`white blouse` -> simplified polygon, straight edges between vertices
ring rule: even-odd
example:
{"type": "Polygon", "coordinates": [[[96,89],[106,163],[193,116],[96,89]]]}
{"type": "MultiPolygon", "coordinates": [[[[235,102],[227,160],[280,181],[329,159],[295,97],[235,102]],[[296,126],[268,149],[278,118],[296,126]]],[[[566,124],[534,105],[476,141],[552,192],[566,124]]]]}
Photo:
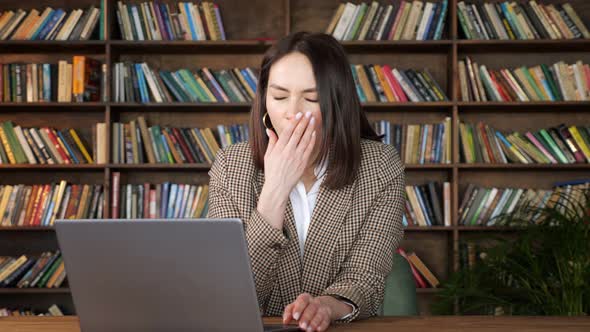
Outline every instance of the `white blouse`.
{"type": "Polygon", "coordinates": [[[316,179],[308,193],[302,180],[300,180],[292,190],[289,197],[291,202],[297,231],[300,249],[301,257],[303,257],[304,251],[304,245],[305,241],[311,221],[313,210],[315,206],[320,186],[324,178],[325,178],[326,162],[323,164],[315,167],[314,172],[316,179]]]}
{"type": "MultiPolygon", "coordinates": [[[[291,202],[293,212],[296,226],[301,254],[302,258],[304,254],[304,247],[305,241],[311,221],[312,214],[314,209],[321,184],[326,175],[327,161],[327,157],[324,163],[315,167],[314,172],[316,179],[309,191],[307,193],[303,181],[298,182],[291,192],[289,197],[291,202]]],[[[348,301],[341,301],[352,307],[352,313],[351,313],[339,319],[344,319],[353,314],[358,308],[352,303],[348,301]]]]}

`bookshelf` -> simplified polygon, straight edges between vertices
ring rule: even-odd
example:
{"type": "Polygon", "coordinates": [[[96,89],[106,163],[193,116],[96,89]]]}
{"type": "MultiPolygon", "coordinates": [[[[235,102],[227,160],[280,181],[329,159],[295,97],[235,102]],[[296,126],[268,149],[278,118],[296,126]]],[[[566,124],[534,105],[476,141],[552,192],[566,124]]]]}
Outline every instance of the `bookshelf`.
{"type": "MultiPolygon", "coordinates": [[[[458,225],[458,208],[467,184],[548,188],[556,181],[579,179],[589,174],[590,164],[526,165],[465,164],[460,162],[458,121],[483,121],[501,129],[527,130],[565,122],[572,124],[587,122],[590,102],[459,102],[458,60],[468,55],[491,68],[547,63],[561,59],[569,63],[579,59],[590,63],[590,39],[558,40],[460,40],[455,0],[449,0],[447,19],[441,40],[423,41],[357,41],[343,42],[351,63],[360,64],[378,63],[404,68],[428,68],[451,101],[444,102],[396,103],[363,103],[371,121],[386,120],[400,124],[441,122],[446,116],[452,118],[452,164],[406,165],[407,184],[421,184],[427,181],[449,181],[451,185],[451,227],[407,227],[402,247],[415,251],[439,279],[444,281],[450,273],[459,268],[459,241],[489,234],[510,234],[517,230],[505,227],[471,227],[458,225]]],[[[110,90],[111,81],[110,74],[111,63],[122,61],[144,61],[156,68],[196,68],[257,67],[265,50],[273,44],[273,40],[299,30],[324,32],[340,0],[313,1],[309,0],[216,0],[222,12],[227,41],[122,41],[115,13],[116,0],[106,0],[107,30],[105,40],[73,41],[0,41],[0,62],[52,62],[75,55],[87,55],[108,64],[107,84],[110,90]]],[[[108,101],[79,103],[0,103],[0,122],[10,120],[22,126],[52,126],[58,128],[82,128],[84,137],[90,137],[89,128],[97,122],[106,122],[109,133],[113,122],[127,122],[142,115],[149,123],[170,126],[212,127],[216,124],[247,123],[250,104],[246,103],[117,103],[108,101]]],[[[167,180],[195,184],[208,183],[209,164],[157,164],[129,165],[108,163],[85,165],[0,165],[0,184],[26,184],[49,183],[63,179],[70,183],[103,184],[106,197],[110,197],[112,172],[121,172],[121,183],[163,182],[167,180]]],[[[39,254],[43,251],[57,249],[57,240],[51,227],[12,227],[0,229],[0,255],[39,254]]],[[[54,302],[68,314],[75,313],[67,283],[61,289],[0,289],[0,307],[29,307],[45,311],[54,302]]],[[[51,0],[44,5],[69,9],[100,5],[100,0],[82,0],[75,3],[67,0],[51,0]]],[[[39,2],[29,0],[7,0],[0,3],[0,10],[38,8],[39,2]]],[[[420,313],[429,314],[428,305],[434,300],[435,289],[418,289],[420,313]]],[[[590,17],[590,1],[570,0],[572,4],[587,25],[590,17]]],[[[105,200],[104,209],[107,218],[111,212],[105,200]]],[[[107,140],[107,154],[110,159],[110,134],[107,140]]],[[[556,3],[565,1],[553,0],[539,3],[556,3]]]]}

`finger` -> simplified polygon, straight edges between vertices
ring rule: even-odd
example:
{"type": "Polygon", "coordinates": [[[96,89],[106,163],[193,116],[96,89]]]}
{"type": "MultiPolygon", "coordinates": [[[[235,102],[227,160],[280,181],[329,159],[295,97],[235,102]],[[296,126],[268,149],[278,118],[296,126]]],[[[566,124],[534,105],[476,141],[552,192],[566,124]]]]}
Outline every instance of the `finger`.
{"type": "Polygon", "coordinates": [[[289,324],[293,318],[292,313],[293,315],[293,303],[290,304],[285,307],[285,309],[283,315],[283,324],[289,324]]]}
{"type": "Polygon", "coordinates": [[[269,141],[266,152],[270,154],[274,148],[276,144],[277,140],[277,137],[275,132],[269,129],[266,129],[266,133],[269,138],[269,141]]]}
{"type": "Polygon", "coordinates": [[[299,122],[295,128],[289,139],[289,141],[286,146],[286,150],[287,149],[295,150],[295,149],[299,143],[310,121],[311,117],[311,112],[308,111],[300,120],[299,122]]]}
{"type": "Polygon", "coordinates": [[[312,153],[315,146],[317,140],[316,138],[317,135],[315,130],[314,130],[311,135],[311,139],[310,141],[305,148],[305,149],[302,155],[303,161],[307,164],[308,161],[312,153]]]}
{"type": "Polygon", "coordinates": [[[309,121],[304,133],[298,145],[297,144],[296,153],[298,154],[302,154],[305,150],[307,146],[312,139],[312,134],[315,130],[315,126],[314,125],[315,121],[315,117],[312,116],[310,121],[309,121]]]}
{"type": "Polygon", "coordinates": [[[276,145],[283,148],[286,146],[294,130],[300,121],[301,118],[303,118],[303,113],[299,112],[300,113],[297,113],[294,120],[289,121],[286,127],[281,131],[281,135],[278,138],[277,143],[276,145]]]}
{"type": "Polygon", "coordinates": [[[320,308],[316,313],[313,319],[310,321],[309,326],[311,327],[313,331],[317,331],[321,327],[324,322],[329,320],[329,316],[328,318],[325,308],[320,308]]]}
{"type": "Polygon", "coordinates": [[[298,297],[294,303],[293,314],[293,318],[298,321],[301,317],[305,308],[308,304],[311,298],[311,296],[307,293],[302,293],[302,294],[298,296],[298,297]]]}
{"type": "Polygon", "coordinates": [[[303,313],[301,318],[299,320],[299,327],[304,330],[309,328],[310,324],[315,317],[317,313],[319,308],[319,304],[316,300],[312,299],[308,304],[305,309],[303,313]]]}
{"type": "Polygon", "coordinates": [[[317,329],[317,331],[326,331],[328,328],[331,322],[330,317],[328,316],[325,317],[327,318],[323,320],[320,324],[317,329]]]}

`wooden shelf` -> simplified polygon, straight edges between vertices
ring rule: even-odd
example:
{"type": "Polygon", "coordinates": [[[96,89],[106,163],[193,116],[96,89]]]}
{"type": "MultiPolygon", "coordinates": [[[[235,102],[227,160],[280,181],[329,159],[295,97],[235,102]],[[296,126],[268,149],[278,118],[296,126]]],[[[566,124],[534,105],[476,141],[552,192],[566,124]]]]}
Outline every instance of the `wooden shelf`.
{"type": "Polygon", "coordinates": [[[40,164],[0,164],[0,170],[29,170],[34,171],[57,170],[103,170],[107,166],[104,164],[55,164],[51,165],[47,164],[44,165],[40,164]]]}
{"type": "Polygon", "coordinates": [[[557,51],[561,52],[568,51],[579,52],[586,51],[590,51],[590,39],[564,39],[554,40],[550,39],[536,40],[464,40],[460,39],[455,41],[458,47],[458,52],[536,52],[540,49],[547,51],[557,51]]]}
{"type": "Polygon", "coordinates": [[[62,287],[60,288],[0,288],[0,294],[63,294],[69,294],[71,289],[62,287]]]}
{"type": "MultiPolygon", "coordinates": [[[[362,103],[362,108],[373,118],[408,124],[441,122],[445,117],[451,117],[453,164],[409,164],[405,166],[408,185],[430,181],[449,181],[451,185],[451,226],[405,227],[409,249],[415,249],[440,280],[445,280],[449,272],[458,270],[459,240],[481,233],[514,232],[520,229],[512,227],[458,225],[460,196],[467,183],[486,185],[547,185],[561,179],[572,179],[588,173],[590,164],[469,164],[459,162],[459,136],[456,124],[460,121],[484,121],[500,130],[517,130],[556,125],[563,122],[583,123],[590,112],[590,101],[486,102],[464,102],[457,99],[459,88],[457,61],[468,55],[491,68],[550,63],[559,59],[571,63],[579,59],[587,63],[590,59],[590,39],[560,40],[461,40],[456,7],[458,0],[450,0],[442,40],[364,41],[341,41],[353,64],[386,64],[400,68],[428,68],[450,100],[442,102],[378,102],[362,103]]],[[[0,62],[55,62],[80,54],[98,58],[109,66],[120,61],[145,61],[157,68],[195,68],[208,66],[214,68],[258,66],[263,55],[279,38],[296,30],[323,31],[338,5],[338,0],[322,2],[285,0],[280,2],[259,0],[223,2],[223,7],[233,20],[226,19],[228,37],[237,39],[222,41],[131,41],[119,40],[115,0],[107,0],[107,41],[0,41],[0,62]],[[248,16],[252,6],[266,9],[254,17],[248,16]]],[[[0,103],[0,121],[11,121],[24,127],[56,126],[88,128],[98,122],[127,122],[143,114],[150,125],[209,127],[222,123],[227,124],[242,122],[251,110],[251,103],[145,103],[108,101],[91,103],[0,103]]],[[[72,165],[0,165],[2,184],[17,183],[46,183],[51,179],[65,177],[78,183],[102,184],[109,195],[113,171],[123,172],[124,183],[137,183],[167,181],[205,180],[211,164],[80,164],[72,165]]],[[[54,227],[0,227],[1,242],[0,251],[9,248],[12,253],[16,242],[30,249],[52,248],[56,246],[54,227]]],[[[69,288],[57,289],[0,289],[2,294],[48,294],[62,301],[63,294],[69,295],[69,288]]],[[[583,0],[570,0],[583,19],[590,17],[590,6],[583,0]]],[[[70,1],[48,1],[47,6],[73,8],[70,1]]],[[[79,7],[84,8],[98,4],[98,0],[80,0],[79,7]]],[[[19,2],[0,3],[0,10],[15,9],[19,2]]],[[[38,1],[22,0],[23,8],[38,7],[38,1]]],[[[417,294],[436,294],[440,289],[417,289],[417,294]]],[[[110,74],[107,83],[109,90],[113,80],[110,74]]],[[[422,296],[421,300],[430,300],[431,296],[422,296]]],[[[71,301],[65,305],[74,311],[71,301]]],[[[92,137],[88,130],[84,138],[92,137]]],[[[107,150],[111,149],[109,136],[107,150]]],[[[106,208],[106,218],[111,211],[106,208]]]]}
{"type": "Polygon", "coordinates": [[[64,41],[42,40],[4,40],[0,42],[0,54],[7,53],[70,53],[95,54],[104,54],[106,51],[106,42],[99,40],[77,41],[64,41]]]}
{"type": "MultiPolygon", "coordinates": [[[[106,168],[115,169],[138,170],[138,171],[145,170],[150,171],[154,170],[163,171],[188,170],[201,170],[206,171],[210,169],[211,165],[207,163],[190,163],[180,164],[158,163],[151,164],[147,163],[143,164],[62,164],[44,165],[38,164],[34,165],[30,164],[0,164],[0,171],[17,170],[45,171],[54,170],[103,170],[106,168]]],[[[462,170],[502,170],[506,169],[525,170],[552,170],[556,171],[565,170],[590,170],[590,164],[586,163],[566,164],[487,164],[483,163],[477,164],[458,163],[458,164],[406,164],[404,169],[413,171],[430,170],[451,170],[455,168],[462,170]]]]}

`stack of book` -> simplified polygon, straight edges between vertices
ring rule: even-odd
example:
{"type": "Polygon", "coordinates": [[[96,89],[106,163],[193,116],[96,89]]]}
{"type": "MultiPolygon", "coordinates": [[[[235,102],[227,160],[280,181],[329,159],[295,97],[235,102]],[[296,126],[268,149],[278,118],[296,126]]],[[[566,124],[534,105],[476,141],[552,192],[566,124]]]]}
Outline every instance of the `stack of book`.
{"type": "Polygon", "coordinates": [[[102,185],[98,184],[94,185],[67,184],[63,179],[59,184],[55,183],[35,185],[4,185],[0,186],[0,227],[8,227],[15,226],[26,227],[53,226],[56,219],[86,219],[101,218],[103,214],[103,194],[102,185]]]}
{"type": "Polygon", "coordinates": [[[121,184],[120,172],[113,172],[112,181],[111,214],[112,218],[120,218],[124,219],[135,218],[147,218],[151,219],[162,218],[202,218],[206,216],[208,211],[208,185],[181,184],[168,182],[157,184],[143,183],[145,184],[121,184]]]}
{"type": "MultiPolygon", "coordinates": [[[[527,210],[546,207],[556,206],[564,208],[575,201],[578,204],[583,204],[585,197],[582,192],[590,190],[590,180],[577,181],[558,183],[554,189],[537,189],[485,187],[469,184],[466,190],[461,204],[459,210],[460,224],[471,226],[475,225],[488,226],[506,226],[507,216],[515,213],[525,206],[527,210]]],[[[528,216],[529,223],[535,223],[539,219],[539,214],[538,213],[528,216]]],[[[510,226],[523,226],[521,225],[507,225],[510,226]]],[[[526,213],[526,210],[520,211],[526,213]]]]}
{"type": "Polygon", "coordinates": [[[472,241],[463,241],[459,243],[459,259],[460,269],[468,269],[472,268],[479,262],[483,259],[485,259],[485,249],[480,245],[472,241]]]}
{"type": "Polygon", "coordinates": [[[16,309],[6,308],[0,308],[0,317],[17,316],[64,316],[62,311],[55,303],[48,308],[47,312],[40,313],[36,310],[29,308],[20,308],[16,309]]]}
{"type": "Polygon", "coordinates": [[[584,64],[581,60],[569,65],[563,61],[559,61],[551,65],[542,64],[529,67],[523,66],[517,68],[489,69],[484,65],[480,65],[467,56],[464,60],[459,60],[458,64],[460,88],[460,101],[518,101],[522,102],[529,101],[585,101],[590,100],[590,64],[584,64]]]}
{"type": "MultiPolygon", "coordinates": [[[[11,121],[7,121],[0,124],[0,138],[2,142],[0,145],[0,164],[92,164],[96,158],[95,150],[91,150],[83,136],[79,135],[79,131],[72,128],[68,128],[60,130],[48,127],[36,128],[24,128],[18,125],[15,126],[11,121]]],[[[97,141],[96,139],[92,141],[96,145],[97,141]]]]}
{"type": "Polygon", "coordinates": [[[482,39],[489,40],[493,39],[508,40],[559,39],[590,38],[590,33],[570,3],[556,4],[540,4],[535,1],[528,1],[528,3],[521,3],[513,1],[487,2],[459,1],[457,5],[457,16],[464,36],[468,39],[482,39]]]}
{"type": "Polygon", "coordinates": [[[405,186],[406,192],[405,212],[403,218],[403,222],[404,226],[451,226],[451,189],[450,182],[439,183],[432,181],[422,185],[410,186],[405,186]]]}
{"type": "Polygon", "coordinates": [[[106,65],[95,59],[85,56],[74,56],[70,64],[67,60],[59,60],[57,64],[53,63],[0,63],[0,102],[92,102],[105,101],[106,65]]]}
{"type": "Polygon", "coordinates": [[[356,85],[357,93],[361,102],[405,102],[410,101],[414,102],[427,101],[448,101],[446,94],[427,69],[420,70],[391,68],[389,65],[375,65],[371,64],[365,65],[357,64],[355,65],[351,64],[352,75],[356,85]]]}
{"type": "Polygon", "coordinates": [[[0,256],[0,288],[59,288],[63,283],[66,278],[66,273],[62,256],[59,250],[55,252],[45,252],[39,257],[35,257],[27,255],[21,255],[20,257],[0,256]]]}
{"type": "Polygon", "coordinates": [[[203,68],[192,71],[188,69],[180,69],[175,71],[161,70],[154,71],[145,63],[118,62],[114,64],[112,87],[115,102],[207,102],[250,102],[255,98],[257,81],[257,70],[249,68],[239,69],[239,68],[215,70],[203,68]]]}
{"type": "Polygon", "coordinates": [[[590,162],[590,126],[575,125],[569,126],[562,124],[552,127],[535,131],[504,133],[482,122],[475,124],[461,123],[459,128],[460,140],[460,153],[462,161],[468,163],[498,163],[551,164],[586,163],[590,162]]]}
{"type": "Polygon", "coordinates": [[[409,1],[404,0],[387,4],[379,4],[376,0],[369,4],[364,2],[357,4],[349,2],[340,4],[336,10],[325,32],[337,39],[345,41],[356,40],[440,40],[444,31],[448,4],[448,0],[443,0],[439,2],[409,1]]]}
{"type": "Polygon", "coordinates": [[[416,284],[416,288],[436,288],[440,283],[438,279],[435,276],[428,268],[421,259],[417,256],[415,252],[405,253],[407,252],[401,247],[396,250],[409,264],[416,284]]]}
{"type": "Polygon", "coordinates": [[[186,2],[178,2],[177,4],[159,3],[155,1],[144,2],[140,4],[124,3],[118,0],[116,14],[122,39],[130,41],[155,40],[226,40],[225,32],[219,6],[212,2],[202,1],[198,3],[186,2]]]}
{"type": "Polygon", "coordinates": [[[65,9],[47,7],[40,12],[36,9],[32,9],[28,11],[21,9],[14,10],[0,11],[0,40],[78,40],[99,39],[104,40],[105,13],[104,0],[101,0],[100,9],[93,5],[86,10],[80,9],[74,9],[67,13],[65,9]],[[96,29],[98,23],[101,28],[96,29]],[[100,31],[97,37],[96,31],[100,31]]]}
{"type": "Polygon", "coordinates": [[[451,163],[451,120],[448,116],[442,123],[428,124],[392,124],[388,121],[382,120],[373,123],[374,128],[377,133],[381,135],[386,135],[382,138],[384,143],[394,145],[404,163],[409,164],[447,164],[451,163]]]}
{"type": "Polygon", "coordinates": [[[248,139],[248,124],[218,125],[216,129],[208,128],[180,128],[155,125],[148,127],[145,117],[141,116],[127,123],[116,122],[112,124],[112,159],[114,163],[136,164],[149,163],[169,163],[173,164],[192,163],[212,163],[219,149],[248,139]]]}

